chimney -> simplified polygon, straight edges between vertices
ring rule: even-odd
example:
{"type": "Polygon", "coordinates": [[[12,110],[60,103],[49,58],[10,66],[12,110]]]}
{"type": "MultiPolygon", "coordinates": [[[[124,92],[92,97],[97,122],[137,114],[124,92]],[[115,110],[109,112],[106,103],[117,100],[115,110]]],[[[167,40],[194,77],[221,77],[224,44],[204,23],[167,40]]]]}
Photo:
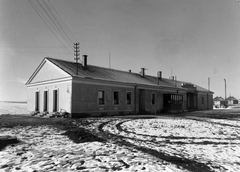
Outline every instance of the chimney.
{"type": "Polygon", "coordinates": [[[162,71],[158,71],[157,75],[158,79],[160,79],[161,81],[162,77],[162,71]]]}
{"type": "Polygon", "coordinates": [[[174,76],[170,76],[169,79],[174,80],[174,76]]]}
{"type": "Polygon", "coordinates": [[[146,69],[145,68],[141,68],[141,76],[144,77],[145,75],[145,71],[146,69]]]}
{"type": "Polygon", "coordinates": [[[131,70],[128,70],[129,73],[131,73],[131,70]]]}
{"type": "Polygon", "coordinates": [[[161,79],[162,81],[162,71],[158,71],[157,74],[158,82],[158,86],[161,79]]]}
{"type": "Polygon", "coordinates": [[[84,68],[87,68],[87,55],[82,55],[83,59],[83,63],[82,64],[84,68]]]}

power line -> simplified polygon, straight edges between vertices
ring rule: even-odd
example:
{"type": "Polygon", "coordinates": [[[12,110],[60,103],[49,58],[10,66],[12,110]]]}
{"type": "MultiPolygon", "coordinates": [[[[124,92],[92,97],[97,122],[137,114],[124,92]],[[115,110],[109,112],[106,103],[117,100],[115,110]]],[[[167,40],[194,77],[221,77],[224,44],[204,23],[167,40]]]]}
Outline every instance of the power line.
{"type": "MultiPolygon", "coordinates": [[[[58,28],[63,35],[67,37],[66,38],[70,41],[70,45],[72,48],[72,43],[74,42],[78,42],[76,38],[74,36],[70,30],[61,18],[59,14],[58,14],[56,10],[50,1],[49,0],[47,1],[40,1],[43,2],[43,3],[46,8],[46,10],[50,13],[46,13],[49,14],[49,18],[52,18],[52,21],[56,27],[57,28],[58,28]]],[[[41,2],[38,0],[39,4],[41,2]]]]}
{"type": "Polygon", "coordinates": [[[72,37],[74,41],[75,42],[79,42],[77,40],[70,30],[61,18],[59,14],[54,7],[50,1],[51,0],[48,0],[49,3],[52,8],[57,15],[60,21],[61,24],[62,22],[63,27],[69,32],[72,37]]]}
{"type": "Polygon", "coordinates": [[[42,4],[41,4],[39,0],[37,0],[38,3],[42,9],[51,21],[52,23],[55,27],[55,29],[57,29],[59,33],[64,39],[64,37],[69,41],[67,41],[71,48],[72,46],[72,42],[73,42],[66,33],[61,26],[58,21],[49,8],[47,4],[46,5],[44,0],[42,1],[40,1],[44,3],[42,4]]]}
{"type": "Polygon", "coordinates": [[[44,19],[45,18],[39,10],[31,0],[28,0],[28,1],[30,4],[34,9],[43,21],[50,30],[58,40],[71,55],[70,51],[65,47],[65,46],[62,42],[54,32],[49,25],[44,19]]]}
{"type": "Polygon", "coordinates": [[[17,51],[13,50],[7,51],[1,51],[0,49],[0,52],[13,53],[13,52],[18,53],[25,53],[38,54],[72,54],[70,53],[62,53],[58,52],[60,53],[56,52],[37,52],[23,51],[17,51]]]}
{"type": "Polygon", "coordinates": [[[5,46],[0,46],[0,48],[8,48],[12,47],[19,48],[63,48],[63,46],[27,46],[23,45],[25,46],[19,45],[11,45],[7,46],[3,45],[5,46]]]}
{"type": "Polygon", "coordinates": [[[58,37],[55,33],[56,30],[57,32],[70,47],[72,49],[73,49],[72,44],[77,41],[76,39],[65,23],[63,21],[50,1],[48,0],[48,4],[45,0],[42,0],[41,2],[38,0],[35,1],[36,3],[37,4],[33,3],[33,1],[29,0],[28,0],[31,5],[44,22],[54,35],[65,48],[70,54],[71,54],[58,37]]]}
{"type": "Polygon", "coordinates": [[[240,73],[235,73],[233,74],[224,75],[214,76],[209,77],[211,78],[224,77],[231,76],[240,75],[240,73]]]}
{"type": "MultiPolygon", "coordinates": [[[[45,16],[45,18],[50,24],[54,29],[55,27],[55,29],[61,36],[66,42],[67,43],[68,43],[71,48],[72,48],[71,39],[69,43],[69,39],[63,32],[59,27],[58,25],[57,27],[56,20],[54,20],[53,16],[50,15],[48,10],[41,4],[39,0],[36,0],[36,1],[38,4],[40,8],[43,12],[43,14],[41,11],[41,13],[44,17],[44,13],[47,17],[47,19],[45,16]]],[[[36,7],[39,9],[37,6],[36,7]]]]}

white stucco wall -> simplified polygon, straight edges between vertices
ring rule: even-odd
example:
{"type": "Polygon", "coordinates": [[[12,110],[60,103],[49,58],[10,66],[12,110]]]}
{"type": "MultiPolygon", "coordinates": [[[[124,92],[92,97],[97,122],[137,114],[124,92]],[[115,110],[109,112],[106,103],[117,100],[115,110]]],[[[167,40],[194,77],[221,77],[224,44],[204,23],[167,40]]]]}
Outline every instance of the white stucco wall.
{"type": "Polygon", "coordinates": [[[57,82],[46,84],[39,84],[32,86],[28,86],[27,89],[28,100],[26,101],[28,102],[27,106],[29,111],[35,111],[35,92],[39,91],[39,109],[41,113],[43,111],[44,97],[44,91],[48,91],[48,112],[53,112],[53,92],[54,90],[58,90],[58,110],[63,109],[70,113],[71,113],[71,101],[72,85],[72,81],[70,80],[67,81],[57,82]]]}

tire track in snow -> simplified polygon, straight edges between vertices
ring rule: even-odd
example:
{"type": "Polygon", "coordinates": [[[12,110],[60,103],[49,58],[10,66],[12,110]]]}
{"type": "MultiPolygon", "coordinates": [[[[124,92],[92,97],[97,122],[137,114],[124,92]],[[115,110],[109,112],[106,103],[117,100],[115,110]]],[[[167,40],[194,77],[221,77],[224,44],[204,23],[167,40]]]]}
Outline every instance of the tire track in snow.
{"type": "MultiPolygon", "coordinates": [[[[231,127],[238,128],[240,129],[240,126],[228,124],[226,123],[217,122],[207,120],[206,118],[204,119],[195,118],[191,117],[185,117],[188,119],[197,121],[209,123],[214,124],[225,126],[231,127]]],[[[209,119],[211,120],[211,118],[209,119]]],[[[229,120],[228,118],[227,120],[229,120]]]]}
{"type": "MultiPolygon", "coordinates": [[[[186,158],[174,156],[168,154],[164,152],[160,152],[154,149],[149,148],[147,147],[136,145],[125,140],[127,138],[119,135],[117,135],[103,129],[103,128],[114,120],[112,120],[105,122],[101,123],[98,127],[99,133],[99,135],[110,140],[112,140],[117,144],[126,146],[148,154],[153,156],[157,158],[173,164],[176,165],[181,168],[191,171],[198,172],[203,172],[201,171],[207,172],[211,172],[213,171],[210,167],[203,163],[192,160],[186,158]]],[[[122,124],[129,121],[133,121],[131,120],[126,120],[128,121],[123,121],[116,124],[115,123],[115,127],[119,130],[117,131],[122,131],[124,132],[121,127],[122,124]]],[[[134,141],[136,140],[133,138],[128,138],[134,141]]]]}
{"type": "MultiPolygon", "coordinates": [[[[211,144],[220,144],[217,141],[221,141],[222,139],[223,138],[218,138],[200,137],[193,137],[175,136],[161,136],[159,137],[165,139],[178,140],[182,140],[186,139],[191,140],[189,139],[194,140],[211,139],[212,139],[216,140],[216,142],[209,141],[195,142],[187,142],[179,141],[169,142],[168,140],[164,141],[154,142],[155,143],[164,143],[162,142],[169,144],[201,144],[199,145],[204,144],[204,145],[211,144]]],[[[130,131],[121,127],[122,124],[127,122],[129,121],[123,121],[125,122],[121,122],[117,124],[116,123],[116,128],[120,131],[124,132],[128,134],[132,134],[145,137],[149,137],[153,139],[151,140],[158,138],[158,136],[143,134],[137,133],[133,131],[130,131]]],[[[240,137],[239,139],[233,138],[225,138],[224,140],[231,140],[237,141],[235,140],[240,140],[240,137]]],[[[221,142],[221,144],[229,144],[229,142],[221,142]]],[[[240,144],[238,143],[230,143],[233,144],[240,144]]],[[[138,140],[141,141],[145,141],[143,140],[138,140]]]]}

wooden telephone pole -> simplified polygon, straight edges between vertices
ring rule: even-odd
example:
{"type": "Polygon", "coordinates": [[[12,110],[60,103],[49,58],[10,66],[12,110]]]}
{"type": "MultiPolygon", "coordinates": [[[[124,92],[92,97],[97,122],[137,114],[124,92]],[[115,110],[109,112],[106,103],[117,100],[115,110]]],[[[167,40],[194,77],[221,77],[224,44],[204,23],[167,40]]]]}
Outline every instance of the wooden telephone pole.
{"type": "Polygon", "coordinates": [[[227,93],[226,89],[227,85],[226,83],[226,79],[224,79],[225,87],[225,104],[226,102],[226,97],[227,93]]]}
{"type": "Polygon", "coordinates": [[[76,60],[77,67],[76,71],[76,75],[78,75],[78,61],[80,58],[79,59],[80,53],[80,52],[79,48],[80,50],[79,43],[74,43],[74,56],[75,56],[74,60],[76,60]]]}

